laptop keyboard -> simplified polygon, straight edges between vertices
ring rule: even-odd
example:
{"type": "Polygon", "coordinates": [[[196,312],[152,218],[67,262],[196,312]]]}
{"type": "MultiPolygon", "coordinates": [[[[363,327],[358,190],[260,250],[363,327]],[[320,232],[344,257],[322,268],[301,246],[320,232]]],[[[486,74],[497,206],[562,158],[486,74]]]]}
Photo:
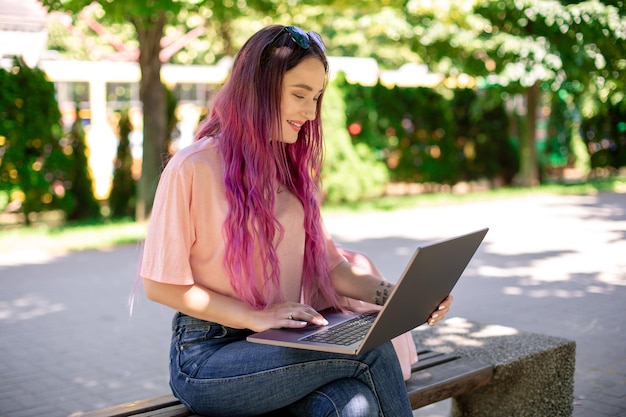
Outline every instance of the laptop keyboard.
{"type": "Polygon", "coordinates": [[[348,346],[364,338],[376,317],[378,313],[374,312],[361,315],[347,321],[321,330],[321,331],[305,337],[301,340],[322,343],[348,346]]]}

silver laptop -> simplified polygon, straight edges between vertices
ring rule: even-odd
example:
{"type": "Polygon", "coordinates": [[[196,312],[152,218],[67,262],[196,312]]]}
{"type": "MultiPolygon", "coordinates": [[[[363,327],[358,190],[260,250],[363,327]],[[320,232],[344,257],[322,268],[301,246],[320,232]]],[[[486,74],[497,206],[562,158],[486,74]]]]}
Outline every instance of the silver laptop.
{"type": "Polygon", "coordinates": [[[354,314],[325,310],[320,313],[330,322],[327,326],[310,325],[297,329],[288,328],[268,330],[248,336],[247,341],[289,347],[349,354],[359,354],[377,346],[399,335],[426,323],[431,314],[450,293],[486,235],[488,227],[471,233],[417,248],[383,308],[378,312],[354,314]]]}

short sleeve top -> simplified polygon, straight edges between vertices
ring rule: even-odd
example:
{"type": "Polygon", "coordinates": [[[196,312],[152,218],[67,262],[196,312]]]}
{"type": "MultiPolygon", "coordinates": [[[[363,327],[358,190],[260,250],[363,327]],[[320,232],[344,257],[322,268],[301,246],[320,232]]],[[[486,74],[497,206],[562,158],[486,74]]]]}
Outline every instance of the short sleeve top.
{"type": "MultiPolygon", "coordinates": [[[[236,298],[228,274],[223,267],[225,248],[223,227],[228,211],[224,185],[224,166],[216,141],[210,138],[205,138],[177,152],[168,163],[161,176],[156,194],[143,252],[140,273],[142,277],[163,283],[185,285],[198,284],[214,291],[236,298]]],[[[284,229],[284,234],[276,248],[280,270],[281,295],[284,300],[301,301],[301,286],[304,255],[305,233],[303,224],[304,212],[301,202],[295,195],[287,190],[277,192],[275,203],[275,216],[284,229]]],[[[344,259],[329,236],[326,232],[328,263],[332,269],[344,259]]],[[[278,300],[269,299],[269,305],[278,300]]]]}

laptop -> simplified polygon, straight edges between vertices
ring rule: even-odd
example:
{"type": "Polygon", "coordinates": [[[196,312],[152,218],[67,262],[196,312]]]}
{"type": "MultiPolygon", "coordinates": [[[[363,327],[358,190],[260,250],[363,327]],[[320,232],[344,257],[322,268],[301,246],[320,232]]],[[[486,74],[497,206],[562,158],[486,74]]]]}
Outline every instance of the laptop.
{"type": "Polygon", "coordinates": [[[417,248],[382,309],[378,312],[356,313],[347,313],[329,309],[320,312],[330,324],[323,326],[310,324],[303,328],[293,328],[271,329],[248,336],[247,340],[251,342],[305,349],[356,355],[369,350],[397,336],[426,323],[431,314],[451,292],[486,235],[488,227],[477,231],[417,248]]]}

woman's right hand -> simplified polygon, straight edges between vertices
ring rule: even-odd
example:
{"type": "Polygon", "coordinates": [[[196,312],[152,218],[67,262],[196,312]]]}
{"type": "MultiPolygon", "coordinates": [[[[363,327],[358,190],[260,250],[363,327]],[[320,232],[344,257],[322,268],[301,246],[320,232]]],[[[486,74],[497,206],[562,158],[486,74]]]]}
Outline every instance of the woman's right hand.
{"type": "Polygon", "coordinates": [[[248,328],[256,332],[262,331],[272,328],[300,328],[305,327],[308,323],[321,326],[328,324],[324,317],[311,307],[303,304],[288,301],[279,303],[262,310],[253,310],[241,301],[208,289],[197,284],[187,286],[162,283],[144,278],[144,289],[148,298],[188,315],[208,321],[213,321],[231,327],[240,329],[248,328]]]}
{"type": "Polygon", "coordinates": [[[310,323],[319,326],[324,326],[328,324],[326,320],[321,314],[311,307],[307,305],[289,301],[285,301],[271,306],[263,310],[258,311],[256,315],[257,319],[255,325],[250,329],[256,332],[262,331],[273,328],[300,328],[304,327],[310,323]]]}

